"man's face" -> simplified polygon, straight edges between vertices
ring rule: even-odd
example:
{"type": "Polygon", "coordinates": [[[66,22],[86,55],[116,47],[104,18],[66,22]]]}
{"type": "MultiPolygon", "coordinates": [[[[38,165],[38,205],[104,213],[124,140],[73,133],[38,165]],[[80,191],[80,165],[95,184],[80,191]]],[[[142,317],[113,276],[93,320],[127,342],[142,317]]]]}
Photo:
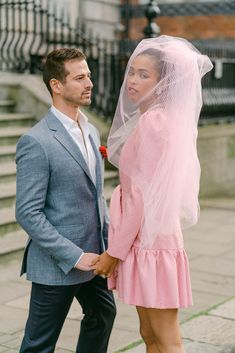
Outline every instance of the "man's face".
{"type": "Polygon", "coordinates": [[[76,106],[74,107],[83,106],[87,106],[91,104],[91,92],[93,85],[90,78],[90,71],[88,67],[87,62],[83,59],[84,60],[73,59],[65,62],[65,70],[70,73],[66,77],[65,82],[61,84],[60,94],[61,98],[66,104],[76,106]]]}

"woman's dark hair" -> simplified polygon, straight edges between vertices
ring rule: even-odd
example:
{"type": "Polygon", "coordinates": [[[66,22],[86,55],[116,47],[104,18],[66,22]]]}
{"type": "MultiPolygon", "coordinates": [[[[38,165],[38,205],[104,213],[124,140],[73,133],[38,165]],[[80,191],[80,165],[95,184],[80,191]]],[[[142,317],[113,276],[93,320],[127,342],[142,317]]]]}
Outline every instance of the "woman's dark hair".
{"type": "Polygon", "coordinates": [[[137,55],[139,56],[146,55],[150,56],[153,60],[156,66],[156,70],[161,74],[163,68],[162,53],[160,51],[150,48],[145,50],[139,54],[137,55]]]}

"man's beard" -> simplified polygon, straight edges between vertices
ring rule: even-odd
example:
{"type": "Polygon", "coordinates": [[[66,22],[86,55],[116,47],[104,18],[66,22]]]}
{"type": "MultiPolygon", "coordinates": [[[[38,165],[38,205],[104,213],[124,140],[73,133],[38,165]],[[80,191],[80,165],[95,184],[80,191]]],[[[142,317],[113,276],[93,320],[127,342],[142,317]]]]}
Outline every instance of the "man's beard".
{"type": "Polygon", "coordinates": [[[91,103],[91,97],[89,98],[85,98],[83,101],[81,98],[80,105],[86,106],[89,106],[91,103]]]}
{"type": "Polygon", "coordinates": [[[71,103],[76,106],[89,106],[91,103],[91,97],[89,98],[82,98],[82,95],[80,98],[76,99],[72,97],[65,97],[67,101],[67,102],[71,104],[71,103]]]}

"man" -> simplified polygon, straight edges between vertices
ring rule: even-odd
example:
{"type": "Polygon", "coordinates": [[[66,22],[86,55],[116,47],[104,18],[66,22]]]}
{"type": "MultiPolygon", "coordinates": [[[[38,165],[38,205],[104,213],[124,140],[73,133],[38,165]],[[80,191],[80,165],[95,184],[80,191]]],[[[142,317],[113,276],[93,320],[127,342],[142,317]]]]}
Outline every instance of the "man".
{"type": "Polygon", "coordinates": [[[77,49],[64,48],[55,50],[48,55],[44,65],[43,79],[52,97],[53,104],[46,116],[27,133],[21,137],[18,143],[16,157],[17,171],[16,219],[29,235],[29,240],[24,255],[21,274],[26,272],[28,280],[32,281],[32,287],[29,314],[20,353],[53,353],[57,340],[74,297],[78,300],[84,313],[76,353],[107,353],[108,342],[115,316],[115,306],[112,293],[107,288],[107,279],[93,275],[92,265],[106,248],[108,221],[105,201],[103,195],[103,162],[99,150],[100,141],[95,127],[89,124],[84,114],[80,111],[80,107],[91,104],[91,92],[93,85],[90,78],[90,72],[84,54],[77,49]]]}

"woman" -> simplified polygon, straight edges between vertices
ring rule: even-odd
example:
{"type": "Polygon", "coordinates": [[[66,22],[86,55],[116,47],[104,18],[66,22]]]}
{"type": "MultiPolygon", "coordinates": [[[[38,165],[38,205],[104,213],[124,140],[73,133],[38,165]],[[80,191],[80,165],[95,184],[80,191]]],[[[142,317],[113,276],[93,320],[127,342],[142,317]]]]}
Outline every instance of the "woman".
{"type": "Polygon", "coordinates": [[[186,40],[165,36],[152,39],[145,39],[137,46],[128,63],[124,80],[120,93],[119,101],[108,140],[108,154],[110,162],[119,168],[120,184],[113,193],[110,206],[110,219],[109,244],[107,252],[102,254],[96,266],[95,274],[111,275],[108,281],[110,289],[116,289],[120,298],[124,303],[136,306],[140,321],[140,331],[146,346],[147,353],[183,353],[178,320],[178,308],[188,307],[192,305],[192,298],[188,260],[183,244],[182,230],[196,223],[199,215],[198,198],[200,171],[196,145],[197,133],[197,124],[202,104],[201,85],[201,77],[213,67],[207,56],[201,54],[186,40]]]}

